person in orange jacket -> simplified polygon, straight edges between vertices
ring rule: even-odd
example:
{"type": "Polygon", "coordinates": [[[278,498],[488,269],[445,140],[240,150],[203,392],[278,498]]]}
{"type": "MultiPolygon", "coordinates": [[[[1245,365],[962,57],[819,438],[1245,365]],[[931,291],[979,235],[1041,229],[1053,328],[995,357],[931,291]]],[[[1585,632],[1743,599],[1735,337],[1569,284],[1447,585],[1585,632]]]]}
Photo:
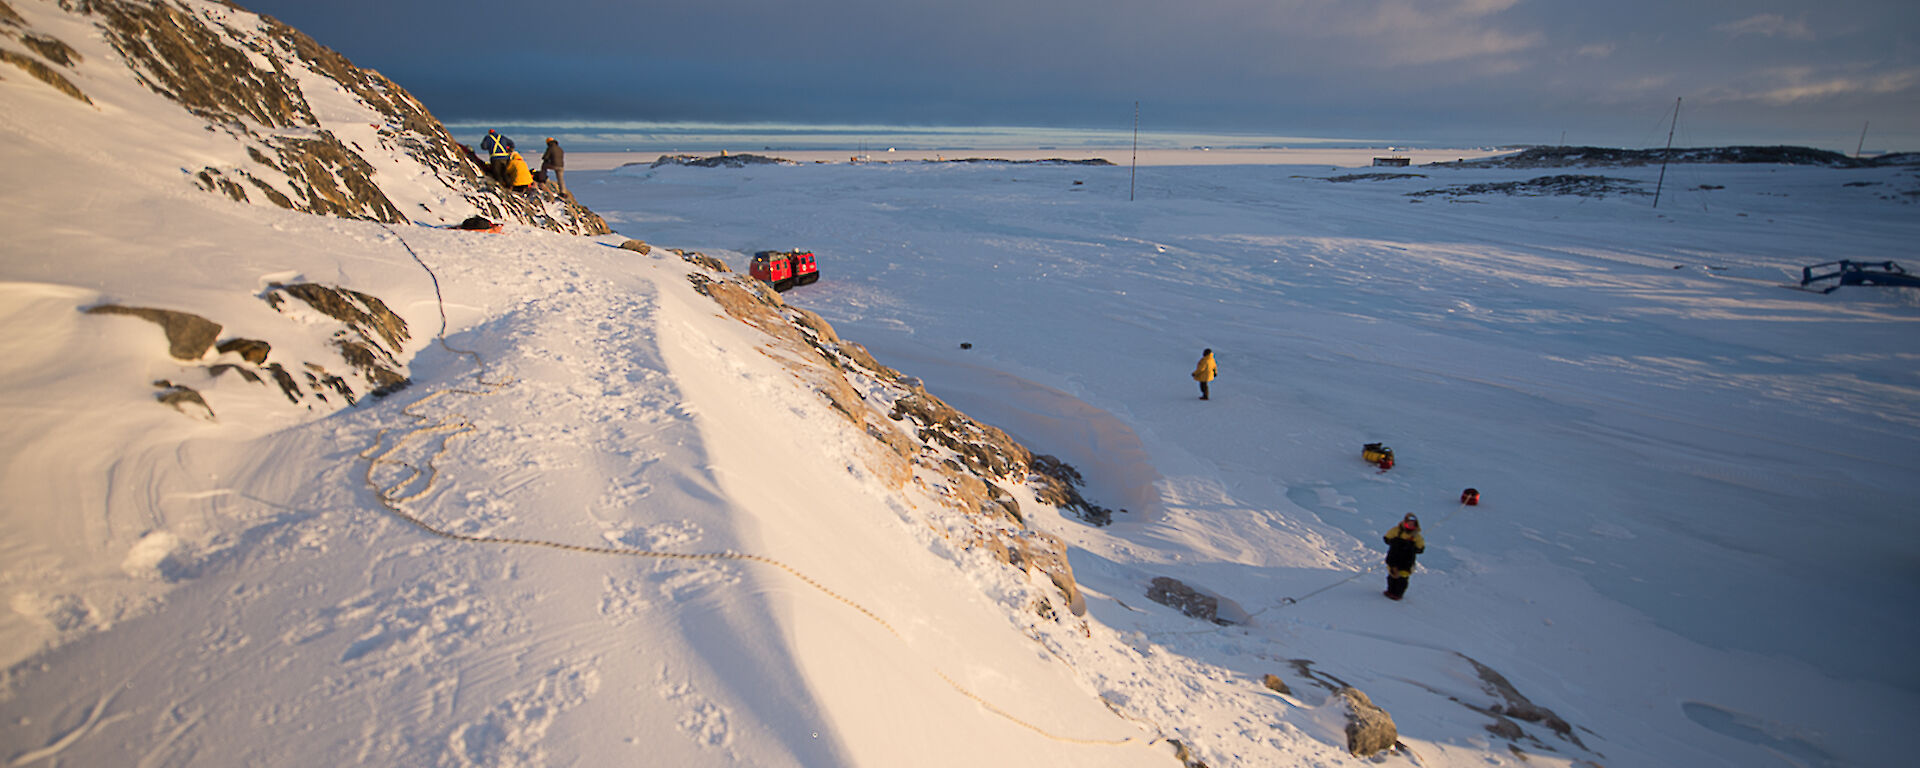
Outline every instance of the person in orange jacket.
{"type": "Polygon", "coordinates": [[[1409,512],[1400,523],[1384,534],[1383,541],[1389,546],[1385,561],[1388,568],[1387,587],[1383,594],[1394,600],[1399,600],[1403,597],[1416,564],[1416,556],[1424,552],[1424,541],[1417,516],[1409,512]]]}
{"type": "Polygon", "coordinates": [[[1209,400],[1209,382],[1215,378],[1217,371],[1217,367],[1212,350],[1209,348],[1204,350],[1195,370],[1191,375],[1199,384],[1201,394],[1199,400],[1209,400]]]}

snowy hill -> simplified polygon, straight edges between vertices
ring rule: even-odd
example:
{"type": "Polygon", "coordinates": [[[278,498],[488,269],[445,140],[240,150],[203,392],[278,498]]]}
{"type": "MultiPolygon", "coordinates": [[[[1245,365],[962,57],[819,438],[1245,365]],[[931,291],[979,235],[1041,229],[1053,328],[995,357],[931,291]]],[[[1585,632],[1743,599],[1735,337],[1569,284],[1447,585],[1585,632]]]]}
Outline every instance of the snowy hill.
{"type": "Polygon", "coordinates": [[[289,29],[223,3],[0,3],[0,159],[23,180],[4,192],[0,377],[0,588],[0,758],[12,765],[1299,765],[1350,765],[1351,702],[1370,697],[1398,725],[1376,762],[1394,765],[1890,765],[1920,680],[1893,664],[1916,622],[1896,608],[1914,598],[1911,501],[1920,495],[1914,298],[1899,290],[1821,295],[1780,289],[1796,265],[1832,257],[1901,258],[1914,239],[1913,168],[1678,168],[1679,204],[1653,212],[1639,194],[1651,169],[1607,169],[1607,192],[1554,196],[1514,168],[1424,168],[1385,176],[1276,166],[1147,169],[1139,205],[1126,203],[1129,169],[984,163],[631,167],[569,178],[624,235],[569,199],[520,199],[479,176],[417,101],[289,29]],[[1379,532],[1411,510],[1427,520],[1429,547],[1405,604],[1379,597],[1379,532]],[[753,250],[798,244],[820,253],[825,280],[781,296],[735,272],[753,250]],[[1185,373],[1207,345],[1223,359],[1215,400],[1198,404],[1185,373]],[[1386,474],[1358,462],[1359,443],[1385,438],[1402,456],[1386,474]],[[475,213],[507,224],[497,235],[449,227],[475,213]],[[1478,508],[1452,501],[1468,483],[1487,493],[1478,508]]]}

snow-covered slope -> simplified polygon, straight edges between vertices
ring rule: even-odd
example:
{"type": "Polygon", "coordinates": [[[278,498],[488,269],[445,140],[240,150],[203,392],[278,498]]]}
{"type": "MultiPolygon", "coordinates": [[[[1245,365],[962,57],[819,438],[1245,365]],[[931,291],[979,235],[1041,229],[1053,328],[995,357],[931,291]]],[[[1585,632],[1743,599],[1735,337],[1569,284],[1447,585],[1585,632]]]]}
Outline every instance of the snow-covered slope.
{"type": "MultiPolygon", "coordinates": [[[[633,247],[563,201],[520,202],[477,178],[397,87],[342,64],[290,31],[221,3],[9,2],[0,6],[0,161],[27,180],[1,191],[0,586],[0,758],[12,765],[1212,765],[1349,765],[1343,685],[1358,686],[1395,717],[1400,745],[1378,759],[1392,765],[1880,765],[1898,761],[1897,728],[1915,711],[1914,676],[1892,663],[1916,622],[1893,607],[1910,602],[1920,387],[1913,379],[1915,302],[1901,291],[1818,296],[1779,289],[1793,266],[1834,257],[1899,258],[1914,236],[1912,169],[1676,168],[1676,201],[1655,213],[1642,197],[1510,197],[1455,189],[1531,179],[1525,170],[1437,169],[1329,183],[1329,168],[1229,167],[1148,170],[1131,206],[1126,169],[961,164],[632,169],[577,176],[579,190],[629,235],[708,254],[633,247]],[[1430,547],[1406,604],[1378,597],[1376,535],[1407,510],[1428,519],[1430,547]],[[780,300],[714,263],[793,244],[820,252],[826,279],[780,300]],[[191,313],[221,325],[213,340],[265,343],[183,352],[147,317],[83,312],[103,305],[191,313]],[[1147,599],[1154,578],[1177,577],[1217,602],[1218,624],[1147,599]],[[1058,454],[1084,473],[1092,503],[1125,509],[1097,528],[1078,499],[1029,450],[1058,454]],[[1185,374],[1204,345],[1223,359],[1215,400],[1197,404],[1185,374]],[[207,89],[187,60],[230,61],[247,88],[207,89]],[[1386,439],[1403,463],[1383,475],[1357,461],[1360,442],[1386,439]],[[475,212],[509,222],[500,235],[445,228],[475,212]],[[366,356],[408,382],[384,391],[366,356]],[[1485,491],[1482,507],[1452,501],[1463,484],[1485,491]]],[[[1649,169],[1593,172],[1651,182],[1649,169]]]]}
{"type": "MultiPolygon", "coordinates": [[[[1166,765],[1176,751],[1157,724],[1130,719],[1056,654],[1074,643],[1127,647],[1084,617],[1060,541],[1021,524],[1071,491],[1029,470],[1025,449],[957,413],[749,281],[663,249],[646,253],[575,235],[597,219],[565,200],[531,205],[471,176],[420,112],[393,123],[368,93],[411,104],[395,87],[333,67],[292,33],[224,4],[7,4],[8,62],[59,59],[4,81],[0,159],[35,183],[9,186],[0,223],[8,232],[0,299],[7,320],[0,545],[9,610],[0,616],[5,668],[0,749],[10,764],[533,764],[970,765],[1017,762],[1077,765],[1166,765]],[[509,219],[501,235],[444,227],[475,213],[509,219]],[[403,380],[386,387],[360,355],[403,380]]],[[[1306,739],[1293,751],[1337,756],[1339,747],[1306,739]]]]}

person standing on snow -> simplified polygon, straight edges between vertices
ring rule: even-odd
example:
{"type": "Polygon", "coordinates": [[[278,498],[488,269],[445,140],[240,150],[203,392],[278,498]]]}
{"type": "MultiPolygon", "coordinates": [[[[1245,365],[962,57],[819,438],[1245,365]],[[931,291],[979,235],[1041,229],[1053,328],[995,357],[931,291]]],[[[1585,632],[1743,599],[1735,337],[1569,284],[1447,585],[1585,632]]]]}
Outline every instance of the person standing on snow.
{"type": "Polygon", "coordinates": [[[555,139],[547,136],[545,150],[542,157],[542,168],[554,181],[556,191],[562,195],[566,194],[564,182],[564,151],[555,139]]]}
{"type": "Polygon", "coordinates": [[[1199,400],[1209,400],[1209,382],[1215,378],[1217,372],[1217,368],[1212,349],[1208,348],[1204,352],[1191,376],[1199,385],[1201,394],[1199,400]]]}
{"type": "Polygon", "coordinates": [[[1417,517],[1409,512],[1400,523],[1385,533],[1382,540],[1389,546],[1385,561],[1388,568],[1387,587],[1383,594],[1394,600],[1401,600],[1407,588],[1411,574],[1415,567],[1417,555],[1424,553],[1424,542],[1417,517]]]}
{"type": "Polygon", "coordinates": [[[511,140],[490,129],[486,137],[481,140],[480,150],[487,155],[489,172],[494,179],[503,184],[509,183],[508,167],[510,163],[511,147],[511,140]]]}

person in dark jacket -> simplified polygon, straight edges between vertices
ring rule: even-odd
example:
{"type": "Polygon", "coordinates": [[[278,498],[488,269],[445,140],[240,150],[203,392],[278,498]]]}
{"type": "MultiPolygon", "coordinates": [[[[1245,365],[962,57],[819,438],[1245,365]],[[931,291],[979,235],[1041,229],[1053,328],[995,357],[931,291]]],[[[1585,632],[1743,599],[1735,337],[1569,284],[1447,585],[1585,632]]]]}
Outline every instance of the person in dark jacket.
{"type": "Polygon", "coordinates": [[[480,152],[487,156],[489,171],[493,179],[503,184],[509,183],[509,167],[512,151],[512,141],[491,128],[480,143],[480,152]]]}
{"type": "Polygon", "coordinates": [[[1385,561],[1388,568],[1387,587],[1383,594],[1394,600],[1399,600],[1403,597],[1416,564],[1416,556],[1424,552],[1424,542],[1417,517],[1409,512],[1400,523],[1385,533],[1382,540],[1389,546],[1385,561]]]}
{"type": "Polygon", "coordinates": [[[542,156],[541,168],[553,180],[556,192],[562,195],[566,195],[566,189],[564,183],[564,150],[553,137],[547,137],[546,142],[546,148],[542,156]]]}
{"type": "Polygon", "coordinates": [[[1212,351],[1209,347],[1203,351],[1203,355],[1198,362],[1195,370],[1191,375],[1199,384],[1201,394],[1199,400],[1209,400],[1209,384],[1215,377],[1217,373],[1217,366],[1212,351]]]}

